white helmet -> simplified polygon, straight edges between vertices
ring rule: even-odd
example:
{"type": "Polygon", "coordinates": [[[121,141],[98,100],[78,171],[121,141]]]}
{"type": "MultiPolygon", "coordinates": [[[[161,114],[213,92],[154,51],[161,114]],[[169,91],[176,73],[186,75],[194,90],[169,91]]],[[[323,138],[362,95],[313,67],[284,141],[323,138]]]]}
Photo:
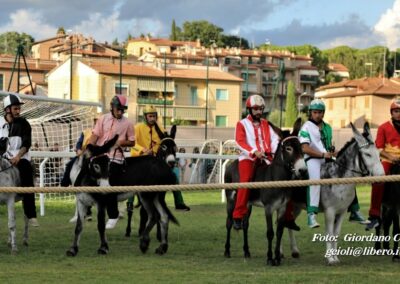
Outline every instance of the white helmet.
{"type": "Polygon", "coordinates": [[[246,101],[246,108],[252,108],[257,106],[260,107],[265,107],[265,102],[263,98],[259,95],[253,95],[249,97],[248,98],[246,101]]]}
{"type": "Polygon", "coordinates": [[[13,105],[20,105],[24,104],[18,95],[13,94],[9,94],[3,101],[3,109],[5,109],[13,105]]]}

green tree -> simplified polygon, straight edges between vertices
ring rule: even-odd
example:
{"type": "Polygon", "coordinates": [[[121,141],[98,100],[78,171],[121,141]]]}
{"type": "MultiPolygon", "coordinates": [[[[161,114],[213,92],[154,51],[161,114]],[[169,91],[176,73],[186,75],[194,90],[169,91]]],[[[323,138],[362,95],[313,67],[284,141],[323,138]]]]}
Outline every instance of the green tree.
{"type": "Polygon", "coordinates": [[[181,40],[185,40],[182,37],[182,32],[180,28],[181,27],[176,26],[175,20],[172,21],[171,29],[171,33],[169,37],[170,40],[176,41],[181,40]]]}
{"type": "Polygon", "coordinates": [[[191,21],[193,22],[186,21],[183,23],[182,36],[185,40],[195,41],[199,38],[202,44],[202,45],[208,47],[214,43],[220,44],[220,38],[222,34],[223,29],[205,20],[199,21],[191,21]]]}
{"type": "Polygon", "coordinates": [[[333,83],[341,82],[343,78],[338,75],[332,74],[334,73],[329,73],[325,78],[325,82],[326,84],[333,83]]]}
{"type": "Polygon", "coordinates": [[[231,47],[236,47],[244,49],[249,49],[249,43],[247,39],[233,35],[228,35],[223,34],[220,36],[220,40],[223,48],[228,46],[231,47]]]}
{"type": "Polygon", "coordinates": [[[31,52],[30,51],[31,47],[34,41],[34,39],[31,35],[24,33],[19,34],[18,32],[5,32],[7,33],[0,34],[0,53],[14,55],[16,54],[18,44],[22,44],[24,47],[24,54],[27,55],[31,52]]]}
{"type": "Polygon", "coordinates": [[[294,82],[291,80],[288,82],[286,99],[285,116],[285,124],[283,124],[287,127],[292,127],[298,115],[298,109],[297,109],[295,93],[296,93],[295,86],[294,82]]]}
{"type": "Polygon", "coordinates": [[[65,27],[60,26],[62,27],[59,27],[57,31],[57,35],[65,35],[66,33],[65,29],[63,28],[65,27]]]}

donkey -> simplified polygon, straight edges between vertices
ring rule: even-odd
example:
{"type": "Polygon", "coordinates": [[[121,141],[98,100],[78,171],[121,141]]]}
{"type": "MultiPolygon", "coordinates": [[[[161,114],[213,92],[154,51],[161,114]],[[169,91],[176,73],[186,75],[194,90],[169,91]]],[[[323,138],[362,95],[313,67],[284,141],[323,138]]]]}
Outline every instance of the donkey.
{"type": "MultiPolygon", "coordinates": [[[[105,155],[117,140],[117,136],[101,147],[89,145],[84,153],[74,165],[80,169],[78,179],[74,184],[78,186],[82,185],[119,186],[137,185],[172,184],[176,184],[176,178],[172,170],[165,161],[170,162],[175,161],[176,151],[176,145],[173,139],[174,137],[176,128],[171,129],[171,137],[164,138],[161,143],[158,157],[148,156],[129,158],[125,159],[125,169],[117,176],[110,176],[108,169],[109,167],[109,158],[105,155]]],[[[141,204],[146,211],[147,215],[147,223],[140,222],[144,226],[140,238],[140,248],[143,253],[147,251],[150,241],[149,233],[156,223],[160,223],[160,238],[161,242],[160,246],[156,249],[156,253],[161,255],[167,252],[168,248],[168,226],[169,220],[178,225],[179,223],[165,204],[165,192],[142,192],[138,194],[141,204]]],[[[78,215],[75,232],[75,237],[72,245],[66,253],[69,256],[76,256],[78,252],[79,239],[82,231],[83,221],[86,212],[86,208],[96,202],[98,209],[98,227],[101,243],[98,254],[107,254],[109,249],[105,234],[105,194],[97,194],[77,193],[78,215]]],[[[133,196],[133,193],[122,193],[118,195],[118,200],[124,200],[133,196]]]]}
{"type": "MultiPolygon", "coordinates": [[[[390,238],[389,233],[391,224],[393,223],[392,235],[393,237],[393,250],[392,260],[398,262],[400,261],[400,256],[396,253],[398,249],[399,245],[398,243],[400,234],[399,219],[400,213],[400,202],[399,204],[400,197],[399,182],[389,182],[384,184],[384,192],[382,202],[382,221],[380,225],[376,229],[376,236],[380,236],[381,230],[383,228],[383,248],[389,250],[390,248],[390,238]]],[[[390,175],[396,175],[400,174],[400,164],[395,164],[391,166],[390,175]]],[[[375,245],[375,249],[381,249],[381,242],[376,240],[375,245]]]]}
{"type": "MultiPolygon", "coordinates": [[[[379,158],[379,153],[373,141],[368,123],[364,123],[364,131],[362,134],[350,123],[353,133],[354,138],[345,145],[339,152],[334,162],[326,163],[321,167],[321,178],[325,179],[351,177],[372,176],[380,176],[385,174],[379,158]]],[[[331,252],[337,250],[337,241],[340,234],[343,219],[348,208],[355,196],[355,184],[342,184],[338,185],[321,185],[320,206],[325,213],[325,231],[328,240],[326,244],[326,253],[325,255],[328,265],[338,264],[340,261],[337,256],[331,252]]]]}
{"type": "MultiPolygon", "coordinates": [[[[284,227],[284,214],[287,203],[290,198],[292,189],[286,188],[275,188],[277,189],[255,190],[251,190],[248,204],[249,214],[243,219],[243,227],[244,243],[243,248],[245,258],[250,258],[250,253],[248,243],[248,233],[249,221],[252,205],[263,207],[265,212],[267,227],[268,250],[267,253],[267,264],[272,265],[280,265],[281,261],[280,245],[284,227]],[[274,233],[272,216],[275,211],[277,212],[277,225],[275,253],[275,258],[273,258],[272,248],[272,244],[274,233]]],[[[302,152],[300,143],[297,136],[301,125],[301,120],[300,118],[295,121],[292,133],[290,135],[282,133],[278,128],[274,127],[275,132],[283,138],[274,154],[274,158],[271,165],[263,164],[257,167],[255,172],[254,181],[267,181],[290,180],[296,178],[303,178],[307,171],[302,152]]],[[[227,215],[226,224],[227,234],[225,246],[225,257],[230,257],[230,235],[233,223],[233,212],[236,200],[236,190],[226,190],[227,208],[227,215]]],[[[237,160],[228,166],[225,176],[225,183],[239,182],[238,164],[237,160]]]]}
{"type": "MultiPolygon", "coordinates": [[[[14,167],[7,159],[3,157],[4,153],[7,151],[8,143],[8,138],[0,138],[0,183],[2,187],[16,187],[20,186],[20,174],[18,168],[14,167]]],[[[21,196],[14,193],[0,193],[0,204],[4,204],[7,205],[8,217],[8,225],[9,231],[8,244],[10,245],[12,254],[16,254],[18,250],[16,242],[16,221],[15,206],[15,202],[22,200],[21,196]]],[[[27,246],[28,244],[28,220],[25,215],[25,223],[23,239],[23,244],[27,246]]]]}

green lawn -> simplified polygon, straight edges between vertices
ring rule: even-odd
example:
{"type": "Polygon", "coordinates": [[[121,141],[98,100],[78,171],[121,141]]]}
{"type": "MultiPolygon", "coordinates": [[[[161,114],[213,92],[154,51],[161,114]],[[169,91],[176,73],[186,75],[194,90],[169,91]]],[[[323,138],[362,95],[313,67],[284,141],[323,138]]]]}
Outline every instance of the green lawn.
{"type": "MultiPolygon", "coordinates": [[[[74,210],[74,204],[70,202],[48,202],[46,206],[46,217],[39,217],[40,227],[31,229],[29,249],[22,246],[22,215],[21,204],[17,205],[18,221],[18,236],[19,254],[15,256],[10,255],[6,242],[7,237],[5,207],[1,205],[0,212],[2,226],[0,232],[0,283],[155,283],[276,283],[288,282],[302,283],[316,280],[320,283],[366,282],[385,283],[400,278],[400,265],[392,263],[390,257],[366,256],[359,257],[341,256],[342,264],[336,267],[326,267],[324,259],[324,242],[311,242],[314,233],[323,233],[323,228],[312,230],[306,227],[305,213],[301,213],[298,223],[303,229],[297,234],[298,243],[301,253],[300,259],[289,258],[288,235],[284,234],[284,246],[286,257],[280,267],[265,266],[266,243],[263,210],[255,207],[250,226],[250,249],[253,257],[247,261],[243,258],[241,233],[234,233],[232,239],[232,258],[228,259],[223,258],[225,235],[225,205],[221,203],[221,192],[213,192],[202,192],[184,193],[185,202],[193,209],[189,212],[178,212],[171,209],[180,222],[180,227],[171,224],[169,238],[170,246],[167,254],[163,256],[154,255],[154,250],[158,245],[154,235],[148,253],[143,255],[138,248],[137,229],[137,211],[135,211],[134,237],[124,238],[125,219],[120,221],[115,230],[107,231],[109,240],[110,252],[107,256],[96,255],[99,244],[95,222],[86,223],[78,256],[74,258],[65,257],[65,251],[70,245],[73,237],[74,225],[67,223],[74,210]]],[[[369,188],[363,187],[358,190],[362,211],[366,215],[369,204],[369,188]]],[[[343,233],[355,233],[366,235],[363,226],[347,222],[347,217],[343,227],[343,233]]],[[[342,241],[339,246],[373,246],[373,243],[346,243],[342,241]]],[[[172,205],[172,194],[168,194],[168,204],[172,205]]],[[[323,216],[319,215],[318,220],[323,224],[323,216]]]]}

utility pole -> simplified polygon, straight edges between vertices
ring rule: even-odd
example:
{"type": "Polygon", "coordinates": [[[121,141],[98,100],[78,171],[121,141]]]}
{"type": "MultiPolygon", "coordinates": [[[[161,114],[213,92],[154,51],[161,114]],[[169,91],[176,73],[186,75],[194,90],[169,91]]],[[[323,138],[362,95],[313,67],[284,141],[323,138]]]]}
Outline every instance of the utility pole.
{"type": "Polygon", "coordinates": [[[207,56],[206,59],[206,65],[207,63],[206,70],[206,96],[205,101],[206,99],[205,117],[205,140],[207,140],[208,121],[208,95],[209,77],[209,56],[207,56]]]}
{"type": "Polygon", "coordinates": [[[164,49],[164,111],[163,124],[165,130],[166,128],[166,79],[167,72],[166,59],[166,52],[164,49]]]}
{"type": "Polygon", "coordinates": [[[384,47],[383,62],[383,75],[382,82],[384,85],[385,81],[385,77],[386,73],[385,67],[386,69],[386,50],[384,47]]]}
{"type": "Polygon", "coordinates": [[[119,64],[119,70],[120,68],[119,73],[119,92],[122,96],[122,52],[123,48],[122,45],[120,49],[119,64]]]}

